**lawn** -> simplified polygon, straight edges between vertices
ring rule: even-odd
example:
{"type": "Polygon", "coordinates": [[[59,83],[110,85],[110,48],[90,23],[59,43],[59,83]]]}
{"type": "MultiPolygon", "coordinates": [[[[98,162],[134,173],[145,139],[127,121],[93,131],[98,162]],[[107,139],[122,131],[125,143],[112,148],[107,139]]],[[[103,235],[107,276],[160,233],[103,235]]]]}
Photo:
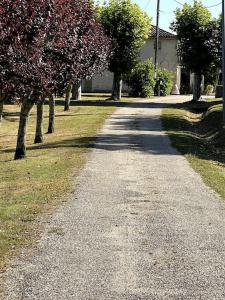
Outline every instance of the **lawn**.
{"type": "Polygon", "coordinates": [[[219,193],[224,200],[225,198],[225,131],[222,120],[222,101],[213,99],[211,100],[207,100],[196,103],[189,102],[182,104],[176,104],[172,105],[163,111],[162,120],[164,128],[168,133],[172,141],[172,145],[178,149],[187,159],[195,170],[200,173],[205,183],[219,193]]]}
{"type": "MultiPolygon", "coordinates": [[[[19,107],[16,105],[6,105],[5,110],[4,119],[0,127],[0,232],[0,270],[4,271],[8,260],[19,253],[21,247],[28,246],[35,242],[40,233],[41,225],[38,221],[41,213],[48,218],[50,214],[62,201],[66,201],[68,194],[72,192],[75,186],[74,181],[87,158],[87,154],[93,146],[94,136],[101,126],[106,118],[115,110],[117,106],[123,106],[128,101],[132,101],[132,99],[123,99],[122,103],[117,104],[113,102],[104,102],[106,95],[92,95],[84,96],[84,101],[76,102],[74,101],[69,112],[63,112],[63,99],[56,100],[56,130],[55,134],[49,135],[45,134],[43,145],[33,145],[35,126],[35,109],[33,109],[29,120],[27,139],[28,148],[26,160],[13,161],[13,157],[15,148],[19,114],[19,107]]],[[[48,106],[44,105],[44,128],[46,133],[48,120],[48,106]]]]}

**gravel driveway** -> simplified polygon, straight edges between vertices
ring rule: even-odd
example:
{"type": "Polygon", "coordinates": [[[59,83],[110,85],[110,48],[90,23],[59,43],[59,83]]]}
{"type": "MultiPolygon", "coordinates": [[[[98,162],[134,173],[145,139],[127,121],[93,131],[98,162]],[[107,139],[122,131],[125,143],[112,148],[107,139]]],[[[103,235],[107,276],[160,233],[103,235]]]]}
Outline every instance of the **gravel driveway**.
{"type": "MultiPolygon", "coordinates": [[[[97,142],[88,162],[80,175],[78,187],[68,203],[58,209],[47,226],[38,246],[32,250],[32,255],[25,254],[7,271],[5,282],[7,289],[7,300],[23,299],[36,300],[109,300],[198,299],[225,300],[225,212],[223,202],[213,191],[206,187],[199,175],[194,172],[186,160],[172,148],[168,138],[162,129],[160,119],[161,110],[167,102],[177,102],[177,97],[155,99],[153,104],[149,101],[138,102],[119,109],[109,118],[98,136],[97,142]]],[[[183,96],[182,101],[188,99],[183,96]]]]}

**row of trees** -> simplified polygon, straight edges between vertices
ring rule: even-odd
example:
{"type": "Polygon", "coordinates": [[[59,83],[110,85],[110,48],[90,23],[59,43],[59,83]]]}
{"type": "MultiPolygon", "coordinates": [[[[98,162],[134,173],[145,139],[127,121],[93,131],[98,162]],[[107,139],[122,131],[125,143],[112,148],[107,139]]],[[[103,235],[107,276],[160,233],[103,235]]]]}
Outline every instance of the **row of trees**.
{"type": "Polygon", "coordinates": [[[185,4],[181,9],[177,9],[175,20],[171,25],[171,29],[175,31],[177,34],[179,42],[178,47],[178,54],[184,67],[194,73],[194,85],[193,100],[196,101],[200,99],[201,95],[201,81],[202,75],[210,74],[214,73],[214,79],[216,82],[216,74],[215,70],[221,69],[222,65],[222,27],[221,16],[217,19],[213,19],[208,8],[204,6],[200,0],[194,0],[193,4],[185,4]]]}
{"type": "Polygon", "coordinates": [[[122,76],[131,70],[137,60],[140,48],[148,38],[150,27],[150,20],[141,10],[138,5],[132,4],[130,0],[110,0],[107,4],[96,8],[91,0],[1,0],[0,6],[0,118],[2,118],[4,100],[10,98],[17,102],[21,107],[15,159],[20,159],[26,157],[26,129],[29,114],[33,106],[37,104],[37,118],[35,143],[42,142],[43,103],[47,96],[49,100],[49,124],[48,133],[54,133],[54,119],[55,113],[54,108],[55,100],[53,95],[57,93],[66,94],[65,103],[65,110],[69,109],[71,94],[78,95],[81,80],[91,76],[108,68],[114,73],[114,79],[112,95],[113,100],[121,100],[122,76]]]}
{"type": "Polygon", "coordinates": [[[46,95],[50,95],[51,111],[51,122],[49,132],[53,132],[54,104],[52,98],[53,93],[57,92],[77,82],[81,78],[102,70],[107,66],[107,62],[111,51],[111,44],[110,39],[106,36],[102,27],[96,20],[95,15],[88,0],[16,0],[12,1],[8,0],[2,0],[0,5],[0,81],[2,94],[1,101],[6,97],[12,97],[21,105],[21,109],[16,150],[15,155],[15,159],[20,159],[26,156],[26,145],[25,141],[28,116],[34,104],[37,103],[37,109],[38,119],[35,142],[41,141],[41,124],[42,104],[46,95]]]}
{"type": "Polygon", "coordinates": [[[103,25],[108,36],[110,36],[113,42],[114,52],[110,60],[109,69],[114,75],[114,80],[113,84],[112,97],[113,100],[121,100],[122,80],[125,75],[130,73],[137,64],[139,59],[140,49],[145,43],[149,37],[151,25],[151,20],[140,8],[137,4],[132,4],[130,0],[112,0],[99,8],[99,16],[100,20],[103,25]]]}

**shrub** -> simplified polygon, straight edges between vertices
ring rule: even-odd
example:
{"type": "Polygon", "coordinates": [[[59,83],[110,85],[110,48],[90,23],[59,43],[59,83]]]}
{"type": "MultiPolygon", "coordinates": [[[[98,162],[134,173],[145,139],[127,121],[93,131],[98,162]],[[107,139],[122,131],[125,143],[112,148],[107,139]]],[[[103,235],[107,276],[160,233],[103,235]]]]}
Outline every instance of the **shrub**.
{"type": "Polygon", "coordinates": [[[209,84],[206,86],[205,93],[206,95],[210,95],[213,91],[214,90],[214,86],[209,84]]]}
{"type": "Polygon", "coordinates": [[[149,59],[143,62],[139,62],[133,69],[130,73],[125,76],[125,81],[129,87],[130,89],[130,93],[129,91],[130,96],[139,97],[149,97],[153,95],[154,93],[155,80],[154,79],[154,65],[151,59],[149,59]]]}
{"type": "MultiPolygon", "coordinates": [[[[158,75],[158,76],[160,79],[161,84],[160,85],[160,94],[161,96],[165,96],[170,95],[173,87],[173,73],[167,69],[159,68],[158,75]]],[[[155,95],[157,95],[158,94],[157,89],[158,89],[156,83],[155,90],[155,95]]]]}

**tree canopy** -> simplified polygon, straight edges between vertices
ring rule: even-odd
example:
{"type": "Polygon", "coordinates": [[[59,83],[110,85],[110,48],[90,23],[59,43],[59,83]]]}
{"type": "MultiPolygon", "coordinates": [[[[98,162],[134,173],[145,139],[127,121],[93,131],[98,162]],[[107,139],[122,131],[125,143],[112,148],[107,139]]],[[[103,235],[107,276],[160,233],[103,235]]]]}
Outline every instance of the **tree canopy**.
{"type": "Polygon", "coordinates": [[[201,72],[208,67],[212,60],[212,54],[210,50],[210,44],[212,33],[210,23],[211,25],[211,14],[209,10],[205,7],[203,5],[201,1],[196,0],[191,4],[184,4],[183,8],[176,10],[176,17],[175,21],[171,25],[171,29],[176,31],[179,41],[178,47],[178,51],[182,64],[187,68],[194,72],[201,72]]]}
{"type": "Polygon", "coordinates": [[[176,31],[179,40],[178,47],[178,54],[180,58],[181,64],[187,69],[194,73],[193,100],[196,101],[200,99],[201,95],[201,85],[202,77],[203,73],[207,71],[214,60],[214,56],[212,44],[213,29],[211,15],[210,11],[204,6],[200,0],[194,0],[193,4],[189,4],[185,3],[182,8],[176,10],[176,16],[175,21],[171,25],[172,30],[176,31]]]}
{"type": "Polygon", "coordinates": [[[114,48],[113,54],[110,60],[109,70],[115,74],[123,74],[129,72],[134,66],[139,55],[140,48],[146,41],[148,39],[151,27],[151,20],[140,8],[137,4],[133,4],[130,0],[110,0],[99,9],[101,23],[102,23],[108,36],[112,39],[114,48]]]}
{"type": "Polygon", "coordinates": [[[212,20],[211,25],[212,29],[211,50],[212,53],[214,58],[214,63],[216,67],[221,68],[222,68],[222,17],[221,15],[216,19],[212,20]]]}
{"type": "Polygon", "coordinates": [[[23,102],[23,96],[31,91],[37,90],[40,92],[57,87],[57,84],[64,84],[68,81],[74,81],[78,78],[89,76],[107,67],[107,62],[110,51],[110,40],[104,33],[102,26],[98,23],[88,1],[86,0],[56,0],[52,1],[48,0],[16,0],[16,1],[2,0],[0,6],[0,77],[3,91],[18,93],[23,102]]]}
{"type": "Polygon", "coordinates": [[[111,49],[111,43],[109,38],[105,34],[101,24],[96,19],[95,14],[88,0],[2,0],[0,3],[0,79],[1,89],[4,93],[9,94],[22,104],[17,144],[17,148],[15,158],[23,158],[25,155],[25,141],[27,117],[34,103],[41,101],[42,96],[57,90],[59,86],[64,88],[67,83],[71,83],[83,77],[90,76],[107,68],[107,64],[111,49]]]}

